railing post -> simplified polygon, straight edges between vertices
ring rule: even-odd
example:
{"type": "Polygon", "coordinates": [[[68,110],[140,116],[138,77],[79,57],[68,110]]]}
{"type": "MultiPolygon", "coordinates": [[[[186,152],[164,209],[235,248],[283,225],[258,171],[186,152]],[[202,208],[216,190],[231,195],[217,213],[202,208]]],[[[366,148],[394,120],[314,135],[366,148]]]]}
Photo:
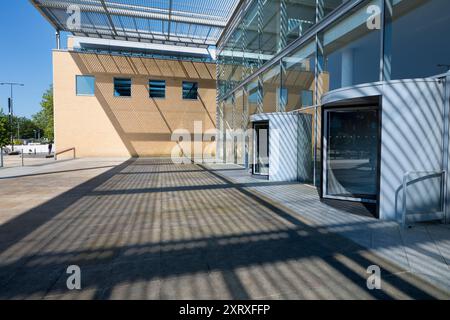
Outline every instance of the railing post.
{"type": "Polygon", "coordinates": [[[447,177],[447,171],[443,170],[439,171],[422,171],[408,172],[404,174],[403,181],[403,203],[401,223],[404,228],[407,226],[407,199],[408,195],[407,190],[408,184],[416,180],[408,180],[412,174],[419,174],[417,175],[424,174],[423,178],[431,178],[439,175],[441,182],[440,192],[441,198],[440,208],[442,211],[443,219],[439,219],[445,223],[447,222],[447,218],[445,213],[446,209],[446,200],[445,193],[446,195],[447,177]]]}
{"type": "Polygon", "coordinates": [[[59,152],[55,152],[54,157],[55,161],[57,161],[57,157],[58,155],[72,151],[73,151],[73,159],[76,159],[76,148],[70,148],[59,152]]]}
{"type": "Polygon", "coordinates": [[[407,180],[409,176],[409,173],[405,173],[403,180],[403,203],[402,220],[402,224],[403,228],[406,228],[406,221],[407,207],[406,209],[407,203],[407,180]]]}

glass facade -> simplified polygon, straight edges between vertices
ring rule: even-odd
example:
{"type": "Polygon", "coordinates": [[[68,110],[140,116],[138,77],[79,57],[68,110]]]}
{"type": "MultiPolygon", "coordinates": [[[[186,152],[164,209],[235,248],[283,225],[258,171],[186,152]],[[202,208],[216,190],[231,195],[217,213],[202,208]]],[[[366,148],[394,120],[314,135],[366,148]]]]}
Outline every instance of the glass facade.
{"type": "Polygon", "coordinates": [[[374,6],[381,8],[381,0],[369,1],[366,5],[351,11],[347,16],[328,27],[323,31],[319,33],[320,48],[322,48],[319,53],[321,65],[321,71],[327,79],[327,84],[324,84],[322,94],[328,91],[364,83],[375,82],[379,80],[380,74],[381,38],[379,29],[369,29],[367,25],[368,17],[367,8],[374,6]]]}
{"type": "Polygon", "coordinates": [[[450,69],[450,42],[445,40],[450,33],[450,1],[434,0],[389,0],[386,8],[385,47],[385,78],[394,80],[402,79],[430,77],[440,73],[444,73],[450,69]]]}
{"type": "Polygon", "coordinates": [[[318,19],[320,20],[327,16],[339,6],[345,2],[349,1],[347,0],[319,0],[317,6],[317,11],[318,19]]]}
{"type": "Polygon", "coordinates": [[[283,95],[281,88],[281,69],[280,64],[277,64],[262,75],[263,85],[262,89],[263,99],[263,113],[271,113],[275,112],[280,111],[280,106],[283,102],[283,99],[280,99],[280,96],[283,95]]]}
{"type": "Polygon", "coordinates": [[[245,91],[241,89],[235,93],[235,99],[234,122],[234,134],[233,141],[234,139],[235,164],[244,165],[245,163],[245,138],[244,134],[247,128],[248,124],[248,120],[246,116],[245,95],[245,91]]]}
{"type": "Polygon", "coordinates": [[[282,59],[283,69],[284,71],[282,80],[283,86],[287,93],[285,104],[285,111],[293,111],[305,107],[314,105],[315,101],[315,65],[316,57],[315,42],[311,41],[298,50],[282,59]]]}
{"type": "Polygon", "coordinates": [[[247,84],[246,88],[247,94],[247,101],[249,113],[250,116],[254,114],[261,113],[262,111],[262,90],[259,79],[257,78],[247,84]]]}
{"type": "MultiPolygon", "coordinates": [[[[320,186],[322,177],[322,139],[322,113],[321,100],[323,95],[332,90],[381,81],[428,77],[443,73],[450,69],[450,45],[444,39],[450,32],[450,1],[432,0],[289,0],[253,0],[245,6],[245,12],[238,14],[233,29],[226,30],[218,45],[218,103],[226,105],[225,117],[231,119],[249,118],[252,114],[275,112],[295,112],[300,115],[299,136],[299,160],[303,165],[298,179],[320,186]],[[226,113],[237,112],[233,116],[226,113]]],[[[246,142],[244,147],[252,155],[253,144],[246,142]]],[[[248,121],[244,119],[242,126],[250,127],[248,121]]],[[[231,146],[229,158],[234,158],[231,146]]],[[[252,140],[251,131],[246,138],[252,140]]],[[[371,193],[363,189],[360,194],[371,193]]]]}
{"type": "Polygon", "coordinates": [[[316,0],[254,0],[250,4],[237,25],[231,32],[225,34],[224,40],[218,45],[218,87],[219,95],[225,95],[232,90],[250,76],[265,63],[269,61],[278,53],[302,35],[316,23],[316,0]]]}
{"type": "Polygon", "coordinates": [[[225,148],[224,146],[225,151],[224,160],[228,163],[235,163],[234,140],[233,136],[234,120],[234,97],[230,97],[224,101],[223,110],[225,137],[225,148]]]}

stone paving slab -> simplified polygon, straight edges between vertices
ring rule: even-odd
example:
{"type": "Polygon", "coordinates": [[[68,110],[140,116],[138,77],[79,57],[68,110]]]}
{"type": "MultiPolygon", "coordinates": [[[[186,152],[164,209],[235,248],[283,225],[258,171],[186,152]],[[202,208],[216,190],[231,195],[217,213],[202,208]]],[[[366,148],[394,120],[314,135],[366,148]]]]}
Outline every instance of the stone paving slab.
{"type": "Polygon", "coordinates": [[[372,218],[356,215],[330,207],[320,201],[316,188],[300,184],[294,184],[288,187],[274,184],[266,186],[258,179],[254,179],[244,170],[234,165],[215,164],[206,166],[233,183],[260,183],[260,186],[249,187],[248,190],[256,192],[269,201],[275,201],[287,208],[291,209],[309,225],[337,234],[364,248],[369,252],[384,260],[392,263],[392,265],[442,288],[446,293],[450,292],[450,268],[449,264],[450,250],[450,226],[438,224],[426,224],[418,225],[411,229],[403,229],[397,223],[381,221],[372,218]]]}
{"type": "Polygon", "coordinates": [[[413,231],[401,231],[395,225],[344,213],[320,202],[314,189],[300,184],[271,184],[264,180],[254,179],[239,167],[219,165],[174,164],[168,159],[83,159],[56,163],[38,168],[6,169],[0,171],[0,200],[8,203],[8,210],[0,210],[0,298],[9,299],[279,299],[379,299],[450,298],[450,290],[441,284],[448,274],[449,244],[448,227],[426,227],[424,232],[416,235],[413,231]],[[380,291],[367,290],[367,267],[374,264],[382,267],[383,285],[380,291]],[[66,286],[68,266],[76,264],[82,269],[82,291],[69,291],[66,286]]]}

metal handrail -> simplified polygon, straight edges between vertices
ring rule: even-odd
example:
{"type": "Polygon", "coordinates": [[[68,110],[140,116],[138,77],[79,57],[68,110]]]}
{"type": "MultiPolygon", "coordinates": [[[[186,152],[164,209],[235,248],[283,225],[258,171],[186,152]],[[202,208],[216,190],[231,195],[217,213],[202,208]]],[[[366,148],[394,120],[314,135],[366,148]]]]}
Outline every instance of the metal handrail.
{"type": "Polygon", "coordinates": [[[76,159],[76,149],[74,146],[73,148],[69,148],[58,152],[54,154],[56,155],[54,157],[56,162],[57,159],[57,156],[68,152],[73,151],[73,159],[76,159]]]}
{"type": "Polygon", "coordinates": [[[447,176],[447,172],[444,170],[437,171],[410,171],[405,173],[403,179],[403,203],[402,222],[402,226],[406,228],[407,204],[407,189],[408,185],[416,181],[422,180],[426,180],[438,176],[442,177],[441,186],[441,199],[442,203],[441,204],[444,215],[445,213],[445,189],[447,176]],[[409,177],[414,174],[417,175],[423,175],[419,178],[414,179],[409,181],[409,177]]]}

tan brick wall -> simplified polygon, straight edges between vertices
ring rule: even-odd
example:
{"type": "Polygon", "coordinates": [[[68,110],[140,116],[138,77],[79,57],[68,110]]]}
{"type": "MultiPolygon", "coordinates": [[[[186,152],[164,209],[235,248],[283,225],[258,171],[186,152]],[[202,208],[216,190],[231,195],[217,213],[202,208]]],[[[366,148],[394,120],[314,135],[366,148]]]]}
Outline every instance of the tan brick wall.
{"type": "MultiPolygon", "coordinates": [[[[169,156],[176,142],[171,141],[171,133],[177,129],[186,129],[193,133],[194,121],[202,121],[204,130],[215,129],[216,93],[215,64],[183,61],[159,60],[154,59],[58,51],[53,51],[54,79],[55,129],[55,144],[58,150],[75,147],[79,157],[136,156],[169,156]],[[96,76],[95,97],[76,96],[76,75],[91,75],[96,76]],[[114,97],[113,77],[124,77],[132,79],[132,98],[114,97]],[[148,92],[148,79],[166,79],[166,99],[150,99],[148,92]],[[191,101],[182,99],[182,84],[183,80],[199,82],[199,100],[191,101]]],[[[209,143],[205,143],[204,148],[208,147],[209,143]]]]}

